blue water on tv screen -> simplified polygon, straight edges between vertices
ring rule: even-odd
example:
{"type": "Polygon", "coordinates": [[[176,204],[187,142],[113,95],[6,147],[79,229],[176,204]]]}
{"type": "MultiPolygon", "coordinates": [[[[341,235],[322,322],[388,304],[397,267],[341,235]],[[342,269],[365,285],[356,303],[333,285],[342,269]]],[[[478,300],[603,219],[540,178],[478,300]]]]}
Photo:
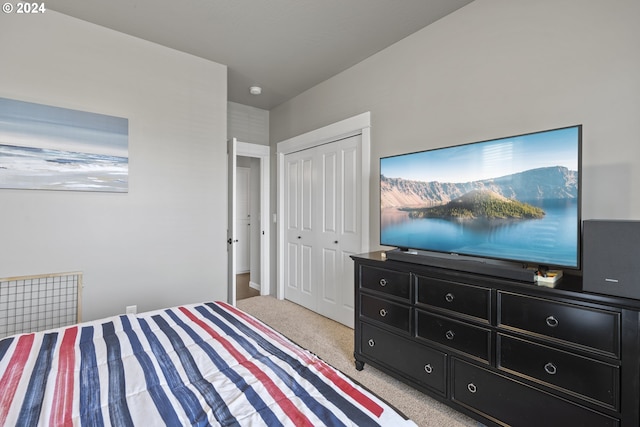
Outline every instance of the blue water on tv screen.
{"type": "Polygon", "coordinates": [[[580,184],[581,134],[582,126],[569,127],[389,157],[380,158],[381,244],[405,248],[473,256],[566,268],[580,268],[580,184]]]}

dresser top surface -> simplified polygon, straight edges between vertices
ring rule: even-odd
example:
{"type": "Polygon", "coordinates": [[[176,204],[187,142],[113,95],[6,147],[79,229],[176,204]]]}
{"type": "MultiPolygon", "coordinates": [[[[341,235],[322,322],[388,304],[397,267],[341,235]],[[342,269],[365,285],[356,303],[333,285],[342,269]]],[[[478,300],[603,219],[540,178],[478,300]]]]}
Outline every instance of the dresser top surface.
{"type": "Polygon", "coordinates": [[[350,256],[351,258],[363,263],[385,268],[407,270],[419,274],[445,275],[451,279],[456,279],[468,283],[477,283],[481,286],[494,287],[503,290],[526,293],[541,296],[551,296],[572,299],[577,299],[588,302],[611,305],[640,311],[640,300],[591,293],[582,291],[582,276],[566,274],[559,281],[552,285],[518,281],[487,275],[457,271],[447,268],[443,268],[433,265],[423,265],[386,258],[386,251],[380,250],[350,256]]]}

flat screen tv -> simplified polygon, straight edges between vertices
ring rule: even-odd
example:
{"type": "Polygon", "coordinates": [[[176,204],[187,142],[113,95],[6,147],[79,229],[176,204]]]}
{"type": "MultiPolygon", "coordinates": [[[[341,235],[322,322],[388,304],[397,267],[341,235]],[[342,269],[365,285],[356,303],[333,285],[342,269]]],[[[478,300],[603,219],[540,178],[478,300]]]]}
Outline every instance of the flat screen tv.
{"type": "Polygon", "coordinates": [[[408,249],[507,261],[539,266],[574,269],[580,269],[580,180],[582,125],[567,127],[449,147],[380,158],[381,245],[408,249]]]}

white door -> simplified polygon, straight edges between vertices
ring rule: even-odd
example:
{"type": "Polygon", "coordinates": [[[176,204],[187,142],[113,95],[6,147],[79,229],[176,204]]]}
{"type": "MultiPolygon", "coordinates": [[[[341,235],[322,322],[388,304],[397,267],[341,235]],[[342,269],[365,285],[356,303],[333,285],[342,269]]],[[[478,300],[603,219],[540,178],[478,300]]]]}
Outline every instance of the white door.
{"type": "Polygon", "coordinates": [[[285,297],[298,304],[315,309],[315,302],[317,291],[315,287],[313,258],[315,258],[314,237],[316,217],[313,184],[314,162],[313,153],[308,150],[286,156],[284,164],[285,186],[284,202],[285,206],[284,219],[285,228],[284,269],[285,297]]]}
{"type": "Polygon", "coordinates": [[[244,167],[236,167],[236,236],[237,240],[236,249],[236,274],[246,273],[250,271],[250,240],[251,211],[250,194],[250,168],[244,167]]]}
{"type": "Polygon", "coordinates": [[[361,215],[360,194],[362,190],[360,144],[361,136],[357,135],[345,139],[287,155],[284,160],[285,174],[285,212],[286,242],[284,266],[285,297],[290,300],[344,324],[352,326],[354,313],[353,265],[349,256],[358,252],[361,247],[361,226],[358,220],[361,215]]]}
{"type": "Polygon", "coordinates": [[[319,202],[318,208],[320,224],[319,229],[319,247],[322,251],[317,258],[319,262],[317,312],[347,325],[353,325],[354,315],[353,263],[350,256],[359,252],[361,245],[360,236],[361,230],[359,220],[362,208],[358,196],[361,191],[360,144],[361,136],[357,135],[337,142],[318,147],[321,163],[319,202]]]}
{"type": "Polygon", "coordinates": [[[228,294],[227,298],[229,303],[235,305],[236,297],[236,246],[235,242],[237,241],[236,234],[236,166],[237,140],[234,138],[228,141],[227,156],[228,163],[227,167],[228,185],[228,222],[227,237],[228,259],[227,277],[228,283],[228,294]]]}

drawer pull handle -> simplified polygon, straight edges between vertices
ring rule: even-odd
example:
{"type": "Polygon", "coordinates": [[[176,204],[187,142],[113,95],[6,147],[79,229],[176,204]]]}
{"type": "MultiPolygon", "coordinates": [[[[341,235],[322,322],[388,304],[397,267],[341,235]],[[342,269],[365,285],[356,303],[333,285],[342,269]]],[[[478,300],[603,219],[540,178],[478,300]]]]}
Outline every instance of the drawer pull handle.
{"type": "Polygon", "coordinates": [[[426,364],[424,367],[424,369],[427,374],[431,374],[433,371],[433,369],[431,365],[430,364],[426,364]]]}
{"type": "Polygon", "coordinates": [[[451,293],[447,293],[445,296],[445,298],[446,302],[450,303],[454,301],[455,298],[453,294],[451,293]]]}
{"type": "Polygon", "coordinates": [[[555,365],[552,363],[550,362],[544,365],[545,372],[546,372],[550,375],[555,375],[557,371],[557,369],[555,365]]]}
{"type": "Polygon", "coordinates": [[[373,339],[369,339],[368,341],[368,345],[371,347],[374,347],[375,345],[375,341],[373,339]]]}
{"type": "Polygon", "coordinates": [[[455,336],[455,334],[452,330],[448,330],[445,334],[446,339],[449,340],[453,340],[455,336]]]}
{"type": "Polygon", "coordinates": [[[385,286],[387,285],[387,280],[383,278],[381,278],[379,282],[380,286],[384,287],[385,286]]]}
{"type": "Polygon", "coordinates": [[[388,313],[388,311],[383,308],[383,309],[380,310],[379,313],[381,317],[385,317],[388,313]]]}
{"type": "Polygon", "coordinates": [[[477,389],[476,385],[472,383],[469,383],[467,386],[468,391],[472,393],[476,393],[477,389]]]}
{"type": "Polygon", "coordinates": [[[559,322],[554,316],[548,316],[546,319],[546,324],[550,327],[554,328],[558,326],[559,322]]]}

